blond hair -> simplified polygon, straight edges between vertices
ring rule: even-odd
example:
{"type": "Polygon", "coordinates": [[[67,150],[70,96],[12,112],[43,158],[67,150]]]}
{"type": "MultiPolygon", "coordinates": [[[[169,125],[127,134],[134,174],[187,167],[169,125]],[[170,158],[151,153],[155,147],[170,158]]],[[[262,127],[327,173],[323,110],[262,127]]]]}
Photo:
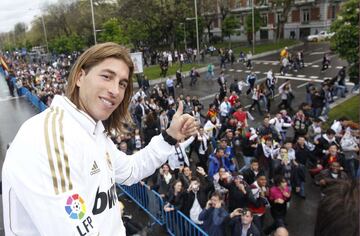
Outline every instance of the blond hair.
{"type": "Polygon", "coordinates": [[[129,73],[128,77],[129,81],[128,85],[125,91],[123,100],[119,106],[114,111],[109,117],[108,119],[103,121],[104,126],[106,131],[109,135],[114,132],[117,133],[125,132],[125,124],[131,124],[132,120],[128,109],[131,99],[133,88],[132,78],[134,71],[134,65],[131,59],[130,54],[128,49],[115,43],[107,42],[108,43],[97,44],[86,50],[76,61],[72,68],[68,77],[68,82],[65,95],[80,109],[79,88],[76,84],[82,70],[87,74],[92,68],[108,58],[113,58],[121,60],[129,67],[129,73]]]}

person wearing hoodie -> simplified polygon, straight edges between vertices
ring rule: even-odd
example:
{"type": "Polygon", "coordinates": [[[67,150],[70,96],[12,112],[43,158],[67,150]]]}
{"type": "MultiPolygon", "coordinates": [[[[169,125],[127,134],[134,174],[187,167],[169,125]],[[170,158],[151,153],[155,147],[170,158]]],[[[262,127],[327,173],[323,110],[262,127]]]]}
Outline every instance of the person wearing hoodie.
{"type": "Polygon", "coordinates": [[[343,151],[345,158],[346,169],[349,171],[349,175],[353,178],[357,177],[356,176],[357,170],[359,166],[359,162],[357,158],[359,151],[359,141],[353,136],[350,128],[347,128],[340,142],[341,147],[343,151]]]}

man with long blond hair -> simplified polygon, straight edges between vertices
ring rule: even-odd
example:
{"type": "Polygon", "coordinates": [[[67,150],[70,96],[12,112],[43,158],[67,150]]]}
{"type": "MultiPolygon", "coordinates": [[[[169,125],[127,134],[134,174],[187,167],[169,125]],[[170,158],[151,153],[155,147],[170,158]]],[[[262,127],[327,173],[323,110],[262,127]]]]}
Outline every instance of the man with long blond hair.
{"type": "Polygon", "coordinates": [[[177,141],[197,133],[195,119],[186,114],[182,114],[183,106],[181,102],[173,118],[170,127],[152,139],[148,146],[130,157],[118,150],[110,138],[110,134],[124,132],[124,124],[129,124],[130,120],[128,109],[132,93],[132,78],[134,67],[127,49],[114,43],[105,43],[92,46],[80,56],[73,66],[68,79],[66,96],[56,96],[48,109],[25,122],[14,139],[7,153],[2,172],[3,188],[4,223],[6,235],[126,235],[119,211],[115,183],[131,185],[150,175],[167,160],[168,156],[175,150],[173,146],[177,141]]]}

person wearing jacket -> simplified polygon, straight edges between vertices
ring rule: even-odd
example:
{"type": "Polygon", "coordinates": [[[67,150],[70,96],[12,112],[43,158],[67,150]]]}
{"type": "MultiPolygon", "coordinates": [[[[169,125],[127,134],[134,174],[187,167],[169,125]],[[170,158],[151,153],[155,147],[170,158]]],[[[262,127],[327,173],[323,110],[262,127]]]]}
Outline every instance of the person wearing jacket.
{"type": "Polygon", "coordinates": [[[216,192],[214,192],[211,197],[209,201],[206,204],[206,206],[202,211],[199,216],[198,220],[203,221],[203,225],[202,228],[207,232],[209,236],[224,236],[226,235],[225,230],[226,221],[225,220],[228,216],[228,212],[224,209],[223,204],[223,197],[220,193],[216,192]]]}
{"type": "Polygon", "coordinates": [[[285,219],[287,211],[287,203],[290,199],[291,194],[286,180],[283,176],[276,176],[274,179],[274,186],[270,188],[269,195],[269,199],[271,206],[271,214],[273,218],[273,223],[264,230],[265,234],[269,234],[273,232],[277,228],[283,226],[285,226],[285,219]]]}
{"type": "Polygon", "coordinates": [[[340,144],[344,154],[345,158],[346,169],[348,170],[349,174],[352,178],[356,177],[357,170],[359,166],[359,162],[357,158],[359,151],[359,143],[357,139],[352,135],[350,128],[347,128],[342,138],[341,139],[340,144]]]}
{"type": "Polygon", "coordinates": [[[110,136],[113,132],[120,134],[125,130],[124,124],[130,122],[130,115],[128,109],[131,100],[132,90],[131,79],[135,68],[127,49],[115,43],[104,43],[95,45],[84,52],[73,65],[68,78],[66,97],[56,95],[50,107],[43,112],[31,118],[23,124],[7,152],[2,172],[4,226],[5,234],[10,236],[37,235],[95,235],[126,235],[117,199],[115,183],[131,185],[150,175],[160,166],[167,161],[169,154],[173,152],[173,145],[183,138],[196,134],[197,130],[195,119],[189,115],[182,115],[183,105],[180,105],[169,128],[160,135],[153,137],[147,147],[129,156],[118,150],[110,136]]]}
{"type": "Polygon", "coordinates": [[[234,236],[243,236],[241,235],[250,236],[261,236],[260,230],[256,226],[253,221],[254,217],[252,211],[246,208],[242,209],[241,208],[237,208],[232,212],[231,213],[225,221],[226,221],[230,222],[228,224],[231,228],[231,235],[234,236]]]}
{"type": "Polygon", "coordinates": [[[183,213],[196,223],[196,224],[200,225],[204,222],[198,220],[199,213],[205,208],[208,197],[214,190],[214,186],[205,172],[203,168],[197,166],[198,177],[192,177],[190,184],[188,188],[185,192],[185,202],[183,210],[183,213]]]}
{"type": "Polygon", "coordinates": [[[228,198],[228,206],[229,212],[231,212],[237,208],[244,208],[249,206],[249,202],[257,206],[257,203],[255,198],[254,197],[250,188],[245,181],[242,180],[240,176],[233,177],[232,181],[228,182],[228,177],[227,175],[224,175],[220,176],[219,184],[225,188],[228,189],[229,193],[228,198]]]}

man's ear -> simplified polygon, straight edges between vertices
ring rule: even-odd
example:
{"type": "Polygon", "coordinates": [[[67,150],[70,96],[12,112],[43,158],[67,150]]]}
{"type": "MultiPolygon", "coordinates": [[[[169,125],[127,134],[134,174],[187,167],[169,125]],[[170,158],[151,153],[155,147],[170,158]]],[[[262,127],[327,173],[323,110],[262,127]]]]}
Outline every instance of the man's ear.
{"type": "Polygon", "coordinates": [[[79,88],[80,87],[82,82],[85,78],[86,73],[85,72],[82,68],[81,70],[76,77],[76,84],[79,88]]]}

